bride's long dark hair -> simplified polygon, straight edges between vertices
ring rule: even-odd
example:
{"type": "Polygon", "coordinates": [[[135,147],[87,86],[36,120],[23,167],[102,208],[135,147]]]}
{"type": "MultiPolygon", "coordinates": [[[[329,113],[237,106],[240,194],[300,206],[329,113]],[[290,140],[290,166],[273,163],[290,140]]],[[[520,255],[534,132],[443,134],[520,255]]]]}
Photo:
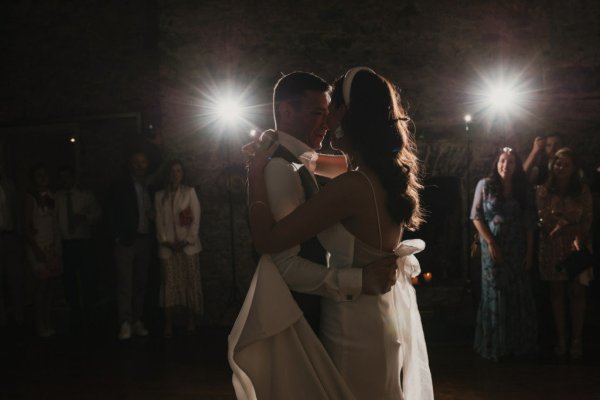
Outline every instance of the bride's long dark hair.
{"type": "MultiPolygon", "coordinates": [[[[409,119],[400,102],[399,92],[387,79],[370,71],[362,70],[356,73],[351,83],[350,103],[341,121],[341,128],[355,150],[360,153],[365,163],[378,176],[387,195],[386,206],[394,221],[410,230],[416,230],[423,221],[423,212],[421,208],[419,194],[423,187],[420,181],[420,170],[416,152],[416,145],[408,128],[409,119]]],[[[332,94],[332,103],[336,106],[345,105],[343,90],[344,76],[336,80],[332,94]]]]}

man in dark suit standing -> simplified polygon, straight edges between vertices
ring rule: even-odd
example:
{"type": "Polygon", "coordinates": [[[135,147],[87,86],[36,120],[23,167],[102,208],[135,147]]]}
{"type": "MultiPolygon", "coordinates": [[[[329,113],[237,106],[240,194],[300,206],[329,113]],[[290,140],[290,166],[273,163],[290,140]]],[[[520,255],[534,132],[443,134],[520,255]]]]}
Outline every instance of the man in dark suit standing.
{"type": "Polygon", "coordinates": [[[151,234],[152,207],[146,179],[148,167],[148,160],[146,154],[141,151],[133,151],[128,160],[129,174],[115,183],[111,192],[111,208],[110,212],[111,222],[115,243],[115,257],[117,273],[117,291],[120,328],[118,336],[120,340],[127,340],[134,334],[140,336],[146,336],[148,332],[142,321],[142,317],[150,258],[151,244],[151,234]]]}

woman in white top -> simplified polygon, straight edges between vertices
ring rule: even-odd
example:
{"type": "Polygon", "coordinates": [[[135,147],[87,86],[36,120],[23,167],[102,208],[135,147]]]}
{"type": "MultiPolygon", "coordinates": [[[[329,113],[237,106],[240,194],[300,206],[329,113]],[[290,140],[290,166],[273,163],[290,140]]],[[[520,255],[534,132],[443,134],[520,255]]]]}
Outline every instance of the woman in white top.
{"type": "Polygon", "coordinates": [[[183,164],[176,159],[169,164],[166,188],[155,194],[156,224],[156,231],[159,244],[159,257],[161,261],[161,275],[160,304],[165,310],[165,337],[172,337],[172,311],[179,306],[186,309],[188,314],[187,331],[189,335],[195,331],[195,316],[203,313],[203,300],[199,259],[198,255],[202,248],[199,237],[200,205],[194,188],[182,184],[184,176],[183,164]]]}

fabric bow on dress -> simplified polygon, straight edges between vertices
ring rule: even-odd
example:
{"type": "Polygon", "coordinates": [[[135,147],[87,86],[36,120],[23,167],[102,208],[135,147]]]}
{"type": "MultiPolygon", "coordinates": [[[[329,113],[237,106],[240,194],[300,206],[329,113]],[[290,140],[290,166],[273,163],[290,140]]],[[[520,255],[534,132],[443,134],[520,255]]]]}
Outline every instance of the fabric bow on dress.
{"type": "Polygon", "coordinates": [[[418,259],[413,255],[424,250],[425,248],[425,242],[420,239],[413,239],[400,242],[398,246],[394,250],[394,254],[399,257],[397,260],[397,264],[400,271],[404,271],[411,278],[419,275],[421,271],[418,259]]]}
{"type": "Polygon", "coordinates": [[[421,270],[419,262],[415,255],[425,249],[425,242],[419,239],[413,239],[401,242],[394,250],[394,254],[399,257],[396,262],[398,269],[398,276],[396,287],[392,289],[398,318],[398,330],[403,348],[402,372],[404,393],[405,399],[433,399],[433,386],[429,368],[426,344],[424,338],[420,314],[418,308],[415,290],[410,279],[420,274],[421,270]]]}

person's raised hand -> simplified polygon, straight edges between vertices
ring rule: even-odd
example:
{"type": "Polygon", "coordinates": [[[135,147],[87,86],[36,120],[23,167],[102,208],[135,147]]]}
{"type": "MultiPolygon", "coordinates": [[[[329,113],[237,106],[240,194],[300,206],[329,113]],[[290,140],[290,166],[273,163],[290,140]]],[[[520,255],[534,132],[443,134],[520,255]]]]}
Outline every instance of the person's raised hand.
{"type": "Polygon", "coordinates": [[[568,225],[568,222],[565,220],[561,218],[559,219],[558,219],[556,224],[552,230],[550,231],[549,236],[552,238],[561,233],[564,227],[568,225]]]}
{"type": "Polygon", "coordinates": [[[278,132],[274,130],[270,129],[263,131],[260,136],[259,134],[259,139],[261,142],[266,141],[277,141],[278,139],[278,132]]]}
{"type": "Polygon", "coordinates": [[[545,146],[546,139],[542,137],[539,136],[535,138],[532,148],[532,152],[535,154],[539,154],[544,150],[545,146]]]}
{"type": "Polygon", "coordinates": [[[250,143],[247,144],[242,147],[242,152],[246,157],[247,161],[246,164],[249,177],[262,173],[265,167],[278,147],[278,143],[273,140],[273,136],[266,133],[274,131],[266,131],[250,143]]]}
{"type": "Polygon", "coordinates": [[[256,154],[256,149],[261,147],[263,143],[269,143],[273,142],[277,140],[277,132],[271,129],[270,129],[258,134],[253,136],[251,141],[242,146],[241,151],[247,162],[250,157],[254,157],[256,154]]]}

